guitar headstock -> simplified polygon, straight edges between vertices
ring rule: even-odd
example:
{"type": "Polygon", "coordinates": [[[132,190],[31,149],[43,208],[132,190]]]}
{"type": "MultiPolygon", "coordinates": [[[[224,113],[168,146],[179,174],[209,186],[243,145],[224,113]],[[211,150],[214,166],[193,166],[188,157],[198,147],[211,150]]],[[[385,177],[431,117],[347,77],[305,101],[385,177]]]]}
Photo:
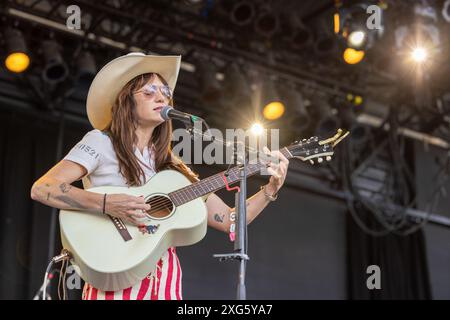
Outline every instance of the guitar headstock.
{"type": "Polygon", "coordinates": [[[324,159],[329,162],[334,154],[334,150],[335,146],[343,140],[349,133],[348,131],[343,131],[342,129],[338,129],[336,134],[329,138],[325,139],[321,139],[316,136],[311,137],[308,139],[304,139],[300,141],[296,141],[287,148],[292,157],[297,158],[303,161],[309,160],[313,165],[316,158],[318,163],[322,163],[324,159]]]}

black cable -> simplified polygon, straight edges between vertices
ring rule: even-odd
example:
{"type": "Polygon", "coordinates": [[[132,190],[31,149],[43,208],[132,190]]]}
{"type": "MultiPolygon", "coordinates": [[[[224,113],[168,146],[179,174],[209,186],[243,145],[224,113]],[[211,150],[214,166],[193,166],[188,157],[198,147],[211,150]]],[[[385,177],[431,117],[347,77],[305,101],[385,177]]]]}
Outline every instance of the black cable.
{"type": "Polygon", "coordinates": [[[355,221],[363,230],[365,232],[373,236],[382,236],[387,234],[394,229],[390,226],[386,225],[383,220],[379,218],[379,214],[374,209],[365,199],[361,197],[358,191],[354,188],[350,172],[352,171],[350,165],[354,162],[350,151],[348,147],[349,146],[345,146],[345,154],[349,161],[344,161],[343,163],[344,181],[346,190],[352,194],[353,194],[354,200],[352,201],[348,200],[347,204],[352,215],[355,221]],[[355,209],[353,203],[356,200],[367,209],[373,213],[376,220],[387,230],[379,231],[375,231],[366,226],[364,222],[358,217],[355,209]]]}
{"type": "MultiPolygon", "coordinates": [[[[400,231],[399,230],[406,225],[407,219],[407,215],[406,213],[407,209],[413,207],[417,200],[417,195],[415,195],[411,201],[406,205],[404,209],[398,211],[402,213],[402,220],[394,226],[386,223],[383,219],[379,219],[383,214],[380,210],[364,199],[360,197],[357,191],[355,191],[352,185],[351,180],[348,175],[349,170],[346,168],[345,164],[349,165],[350,161],[346,161],[344,164],[344,182],[347,183],[346,188],[351,191],[355,198],[368,209],[374,213],[374,216],[385,229],[384,231],[374,231],[367,227],[358,217],[353,205],[349,199],[347,202],[348,208],[358,226],[365,232],[374,236],[382,236],[391,232],[391,233],[403,236],[411,234],[424,226],[428,221],[432,211],[435,208],[440,197],[439,191],[442,187],[450,179],[448,178],[441,182],[433,191],[427,202],[426,210],[427,214],[420,223],[415,224],[406,230],[400,231]]],[[[441,172],[445,169],[441,168],[441,170],[434,175],[439,179],[441,172]]],[[[393,148],[394,151],[399,149],[393,148]]],[[[350,154],[346,155],[351,158],[350,154]]]]}
{"type": "Polygon", "coordinates": [[[355,222],[364,232],[373,236],[384,236],[390,233],[394,233],[406,223],[405,215],[398,225],[394,225],[387,223],[383,217],[383,212],[367,200],[360,196],[359,192],[353,187],[352,179],[350,174],[351,170],[350,166],[353,162],[353,160],[350,151],[348,150],[348,146],[345,146],[344,154],[348,157],[348,161],[343,161],[343,166],[342,171],[344,175],[343,181],[345,190],[353,194],[354,200],[347,199],[347,205],[352,216],[355,222]],[[379,231],[377,230],[373,230],[367,226],[358,216],[353,204],[356,200],[367,209],[371,212],[378,222],[384,229],[379,231]]]}
{"type": "Polygon", "coordinates": [[[46,290],[48,283],[47,285],[48,278],[51,268],[52,267],[54,263],[54,259],[52,259],[48,265],[46,269],[44,278],[43,287],[43,300],[46,300],[46,290]]]}

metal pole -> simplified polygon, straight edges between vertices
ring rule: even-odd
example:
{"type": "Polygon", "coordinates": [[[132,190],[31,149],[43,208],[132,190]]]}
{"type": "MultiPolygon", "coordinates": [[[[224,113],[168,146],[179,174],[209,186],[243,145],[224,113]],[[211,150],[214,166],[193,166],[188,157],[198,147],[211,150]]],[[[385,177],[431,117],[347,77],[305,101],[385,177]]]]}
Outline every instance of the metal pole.
{"type": "Polygon", "coordinates": [[[246,290],[245,279],[246,271],[247,241],[246,204],[247,193],[246,189],[247,177],[247,158],[244,151],[243,162],[243,166],[240,171],[240,184],[238,216],[238,226],[237,224],[238,231],[237,236],[238,244],[241,255],[239,261],[240,261],[239,268],[237,294],[237,300],[246,300],[246,290]]]}

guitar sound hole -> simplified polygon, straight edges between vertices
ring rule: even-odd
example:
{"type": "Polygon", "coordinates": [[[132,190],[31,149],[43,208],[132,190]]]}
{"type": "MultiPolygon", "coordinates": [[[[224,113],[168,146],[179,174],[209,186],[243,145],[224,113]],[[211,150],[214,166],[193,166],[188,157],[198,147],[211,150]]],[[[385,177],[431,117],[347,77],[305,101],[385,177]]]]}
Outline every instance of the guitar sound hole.
{"type": "Polygon", "coordinates": [[[150,210],[147,210],[147,214],[151,217],[150,218],[160,219],[164,218],[168,216],[172,213],[174,207],[172,202],[167,196],[161,195],[156,195],[147,200],[146,203],[151,205],[149,206],[151,206],[150,210]]]}

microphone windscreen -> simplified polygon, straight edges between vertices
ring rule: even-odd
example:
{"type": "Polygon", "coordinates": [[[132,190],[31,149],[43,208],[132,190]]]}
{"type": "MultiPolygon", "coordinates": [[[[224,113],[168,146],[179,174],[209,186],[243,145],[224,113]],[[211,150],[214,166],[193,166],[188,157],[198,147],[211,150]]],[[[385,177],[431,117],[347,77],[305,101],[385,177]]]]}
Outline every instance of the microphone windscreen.
{"type": "Polygon", "coordinates": [[[173,107],[169,106],[165,106],[161,109],[160,114],[164,121],[170,120],[169,113],[171,109],[172,111],[173,107]]]}

